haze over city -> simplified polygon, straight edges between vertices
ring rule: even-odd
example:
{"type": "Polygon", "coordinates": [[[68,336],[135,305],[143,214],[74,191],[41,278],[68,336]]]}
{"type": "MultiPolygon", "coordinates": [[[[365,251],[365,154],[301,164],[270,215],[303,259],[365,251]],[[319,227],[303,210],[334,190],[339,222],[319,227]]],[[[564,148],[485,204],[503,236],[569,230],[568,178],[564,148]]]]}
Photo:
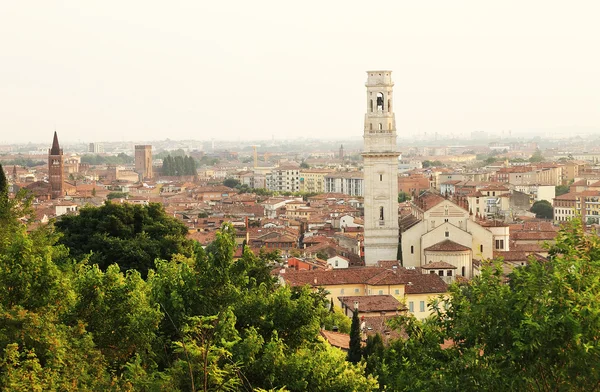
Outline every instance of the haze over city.
{"type": "Polygon", "coordinates": [[[365,110],[364,85],[366,69],[388,69],[394,71],[398,139],[436,133],[444,137],[461,137],[477,131],[496,132],[511,130],[513,135],[593,133],[600,130],[600,54],[600,27],[597,22],[600,6],[597,2],[509,1],[494,4],[475,1],[432,2],[382,1],[377,2],[307,1],[293,5],[276,1],[197,2],[183,1],[174,3],[109,1],[85,4],[70,2],[5,3],[0,14],[0,87],[0,143],[48,142],[48,136],[56,128],[64,142],[184,139],[318,138],[360,139],[365,110]]]}

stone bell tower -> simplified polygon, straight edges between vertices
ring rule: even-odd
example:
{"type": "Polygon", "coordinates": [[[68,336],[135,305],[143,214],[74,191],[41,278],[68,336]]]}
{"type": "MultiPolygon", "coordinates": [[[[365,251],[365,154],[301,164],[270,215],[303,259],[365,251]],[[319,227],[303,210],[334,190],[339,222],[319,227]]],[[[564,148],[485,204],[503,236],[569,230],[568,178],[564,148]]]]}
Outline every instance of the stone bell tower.
{"type": "Polygon", "coordinates": [[[367,266],[376,264],[379,260],[396,260],[399,240],[398,211],[398,158],[400,154],[397,150],[395,118],[393,110],[393,83],[391,77],[391,71],[368,71],[366,84],[367,90],[367,110],[364,123],[364,149],[362,154],[364,162],[364,238],[365,262],[367,266]]]}

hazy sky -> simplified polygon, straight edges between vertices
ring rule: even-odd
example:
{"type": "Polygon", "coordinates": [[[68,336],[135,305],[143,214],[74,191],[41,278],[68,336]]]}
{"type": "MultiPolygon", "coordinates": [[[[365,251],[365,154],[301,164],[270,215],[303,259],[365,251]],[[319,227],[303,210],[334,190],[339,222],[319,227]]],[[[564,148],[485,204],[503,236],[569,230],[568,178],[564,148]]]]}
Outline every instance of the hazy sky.
{"type": "Polygon", "coordinates": [[[0,143],[50,141],[55,126],[64,141],[84,141],[180,139],[229,139],[303,137],[360,138],[364,126],[366,69],[393,70],[396,119],[400,136],[437,132],[441,135],[464,134],[479,130],[493,131],[568,126],[600,127],[600,1],[505,0],[383,1],[274,0],[206,1],[62,1],[40,0],[36,1],[4,1],[0,8],[0,143]]]}

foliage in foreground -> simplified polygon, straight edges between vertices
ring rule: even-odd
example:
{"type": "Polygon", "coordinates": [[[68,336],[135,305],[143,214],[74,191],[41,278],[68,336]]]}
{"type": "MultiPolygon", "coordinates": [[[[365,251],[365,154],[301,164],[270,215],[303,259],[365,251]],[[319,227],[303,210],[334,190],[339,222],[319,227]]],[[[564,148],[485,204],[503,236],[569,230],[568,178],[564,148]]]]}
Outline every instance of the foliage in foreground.
{"type": "Polygon", "coordinates": [[[506,282],[499,264],[493,264],[484,268],[481,276],[466,284],[452,286],[449,304],[435,303],[436,315],[422,323],[410,318],[398,319],[396,327],[405,329],[410,339],[395,341],[378,356],[367,358],[367,368],[374,368],[380,383],[394,390],[413,391],[495,390],[512,391],[597,391],[600,385],[600,257],[600,239],[595,235],[586,235],[580,221],[574,221],[560,231],[556,244],[549,249],[549,261],[530,260],[529,266],[515,269],[506,282]],[[445,342],[448,348],[444,349],[439,345],[445,342]]]}
{"type": "MultiPolygon", "coordinates": [[[[226,224],[206,251],[195,244],[187,255],[177,254],[158,260],[145,279],[136,269],[123,272],[118,264],[110,264],[102,268],[92,262],[94,254],[83,254],[82,248],[72,252],[64,243],[60,244],[52,225],[27,234],[23,226],[14,224],[7,233],[6,226],[0,226],[0,372],[0,390],[130,391],[251,390],[323,391],[376,390],[379,386],[374,378],[366,375],[364,366],[347,363],[343,353],[327,345],[318,335],[321,323],[329,314],[329,305],[322,292],[278,286],[270,274],[269,253],[255,256],[247,249],[239,261],[232,258],[236,247],[233,227],[226,224]]],[[[96,211],[88,211],[100,224],[99,230],[116,229],[118,233],[128,232],[129,225],[120,226],[112,210],[107,219],[99,217],[96,211]]],[[[105,231],[102,237],[109,241],[115,240],[105,231]]]]}

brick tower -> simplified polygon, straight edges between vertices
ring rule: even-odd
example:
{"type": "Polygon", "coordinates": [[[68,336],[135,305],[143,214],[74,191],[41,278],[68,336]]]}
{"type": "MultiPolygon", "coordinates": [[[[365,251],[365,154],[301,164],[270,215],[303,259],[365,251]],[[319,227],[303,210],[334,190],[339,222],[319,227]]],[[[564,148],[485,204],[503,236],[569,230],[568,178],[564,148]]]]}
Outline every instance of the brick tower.
{"type": "Polygon", "coordinates": [[[48,153],[48,163],[49,181],[51,188],[51,194],[53,199],[64,196],[64,190],[63,183],[64,179],[63,164],[63,149],[60,148],[56,131],[55,130],[52,146],[48,153]]]}

